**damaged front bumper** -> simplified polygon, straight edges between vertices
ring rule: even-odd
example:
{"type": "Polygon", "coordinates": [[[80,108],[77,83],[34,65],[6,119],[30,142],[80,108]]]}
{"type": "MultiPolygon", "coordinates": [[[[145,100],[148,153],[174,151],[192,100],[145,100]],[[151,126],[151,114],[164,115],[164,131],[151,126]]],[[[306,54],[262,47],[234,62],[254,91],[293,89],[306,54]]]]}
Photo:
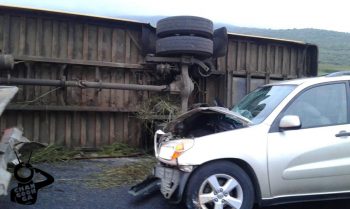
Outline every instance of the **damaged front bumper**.
{"type": "Polygon", "coordinates": [[[129,193],[135,196],[143,195],[147,195],[155,191],[160,190],[160,191],[164,197],[174,203],[178,203],[181,201],[184,190],[188,179],[190,175],[190,172],[185,172],[180,170],[176,167],[167,167],[160,164],[155,167],[152,175],[142,182],[132,187],[129,191],[129,193]]]}

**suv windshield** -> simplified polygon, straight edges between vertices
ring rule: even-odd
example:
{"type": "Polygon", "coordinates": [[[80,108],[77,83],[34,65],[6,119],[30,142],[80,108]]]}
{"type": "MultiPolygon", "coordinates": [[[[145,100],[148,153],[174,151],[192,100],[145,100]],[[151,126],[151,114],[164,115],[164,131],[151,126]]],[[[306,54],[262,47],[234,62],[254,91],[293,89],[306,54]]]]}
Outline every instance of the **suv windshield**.
{"type": "Polygon", "coordinates": [[[262,122],[274,109],[291,91],[295,89],[296,86],[292,85],[276,85],[274,86],[267,86],[261,87],[255,90],[247,95],[236,105],[233,107],[232,111],[241,115],[247,118],[253,122],[253,124],[257,124],[262,122]]]}

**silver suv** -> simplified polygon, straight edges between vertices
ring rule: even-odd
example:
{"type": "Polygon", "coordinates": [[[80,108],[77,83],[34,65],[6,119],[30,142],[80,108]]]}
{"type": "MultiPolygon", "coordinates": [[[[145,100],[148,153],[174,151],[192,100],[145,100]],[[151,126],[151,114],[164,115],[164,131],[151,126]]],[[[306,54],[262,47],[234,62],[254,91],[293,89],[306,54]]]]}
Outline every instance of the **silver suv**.
{"type": "Polygon", "coordinates": [[[238,209],[251,209],[255,203],[261,205],[268,205],[292,202],[350,197],[350,108],[349,104],[350,78],[346,73],[336,73],[325,76],[314,78],[286,81],[263,86],[255,90],[246,96],[231,110],[220,107],[202,107],[189,111],[167,125],[164,131],[158,130],[155,136],[155,154],[160,163],[155,167],[153,181],[149,180],[147,184],[137,188],[144,191],[159,186],[164,197],[174,202],[183,201],[188,208],[217,209],[233,208],[238,209]]]}

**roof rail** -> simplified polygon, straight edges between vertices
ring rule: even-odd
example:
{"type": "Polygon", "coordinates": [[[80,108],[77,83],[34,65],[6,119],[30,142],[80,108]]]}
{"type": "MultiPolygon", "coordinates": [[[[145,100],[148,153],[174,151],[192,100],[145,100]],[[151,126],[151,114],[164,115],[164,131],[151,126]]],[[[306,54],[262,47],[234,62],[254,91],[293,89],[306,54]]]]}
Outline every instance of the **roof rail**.
{"type": "Polygon", "coordinates": [[[325,77],[330,77],[345,76],[350,76],[350,71],[337,71],[339,72],[330,73],[325,75],[325,77]]]}

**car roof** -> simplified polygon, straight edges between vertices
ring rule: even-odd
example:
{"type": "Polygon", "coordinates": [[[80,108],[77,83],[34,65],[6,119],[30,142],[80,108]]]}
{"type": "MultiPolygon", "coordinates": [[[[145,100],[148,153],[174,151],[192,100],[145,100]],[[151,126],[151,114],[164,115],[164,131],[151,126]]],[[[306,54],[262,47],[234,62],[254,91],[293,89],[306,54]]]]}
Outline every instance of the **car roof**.
{"type": "Polygon", "coordinates": [[[321,83],[325,83],[329,82],[338,81],[350,80],[350,75],[344,74],[346,75],[340,75],[342,74],[332,76],[332,74],[330,74],[328,75],[310,78],[303,78],[299,79],[287,80],[270,84],[268,85],[296,85],[298,86],[303,84],[310,85],[321,83]]]}

